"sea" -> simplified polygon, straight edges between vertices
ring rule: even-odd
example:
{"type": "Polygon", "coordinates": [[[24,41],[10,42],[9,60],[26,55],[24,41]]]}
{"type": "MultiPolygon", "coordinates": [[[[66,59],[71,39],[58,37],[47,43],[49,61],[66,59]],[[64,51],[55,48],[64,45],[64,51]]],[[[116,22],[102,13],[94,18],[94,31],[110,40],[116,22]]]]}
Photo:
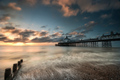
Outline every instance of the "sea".
{"type": "MultiPolygon", "coordinates": [[[[81,63],[88,62],[99,62],[99,65],[113,64],[117,64],[120,63],[120,48],[118,47],[110,48],[86,47],[69,47],[51,46],[0,46],[0,80],[4,80],[4,73],[6,68],[12,68],[14,63],[16,63],[21,59],[23,59],[23,67],[25,67],[25,70],[30,69],[41,66],[50,66],[58,64],[70,63],[74,63],[81,62],[81,63]]],[[[24,70],[23,71],[24,73],[24,70]]]]}

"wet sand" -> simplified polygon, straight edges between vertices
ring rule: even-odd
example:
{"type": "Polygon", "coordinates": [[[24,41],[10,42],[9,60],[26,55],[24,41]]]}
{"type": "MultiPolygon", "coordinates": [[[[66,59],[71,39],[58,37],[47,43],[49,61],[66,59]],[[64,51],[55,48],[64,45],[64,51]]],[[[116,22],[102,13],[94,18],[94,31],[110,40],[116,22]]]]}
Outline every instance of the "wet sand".
{"type": "Polygon", "coordinates": [[[120,65],[118,64],[101,64],[98,62],[88,62],[80,63],[82,62],[76,63],[67,63],[63,62],[65,63],[51,65],[47,66],[40,66],[36,68],[34,67],[35,68],[30,68],[25,71],[24,69],[20,71],[17,77],[16,76],[16,80],[120,80],[120,65]]]}

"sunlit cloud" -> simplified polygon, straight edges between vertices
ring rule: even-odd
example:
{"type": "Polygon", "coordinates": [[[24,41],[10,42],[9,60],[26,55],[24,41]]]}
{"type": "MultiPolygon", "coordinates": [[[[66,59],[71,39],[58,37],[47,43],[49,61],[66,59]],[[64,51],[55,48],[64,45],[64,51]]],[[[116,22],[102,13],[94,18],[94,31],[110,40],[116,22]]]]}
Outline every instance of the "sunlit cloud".
{"type": "Polygon", "coordinates": [[[14,10],[21,11],[22,10],[20,6],[19,8],[17,5],[17,3],[13,2],[12,3],[8,3],[8,5],[2,5],[1,3],[0,8],[0,10],[5,10],[3,11],[8,10],[9,11],[14,10]]]}

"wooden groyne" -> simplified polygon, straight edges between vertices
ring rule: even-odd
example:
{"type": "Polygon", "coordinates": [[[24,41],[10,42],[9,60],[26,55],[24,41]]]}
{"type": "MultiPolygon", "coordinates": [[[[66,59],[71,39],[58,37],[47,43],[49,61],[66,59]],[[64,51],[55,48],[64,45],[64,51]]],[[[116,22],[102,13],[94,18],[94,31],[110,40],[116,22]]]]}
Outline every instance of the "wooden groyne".
{"type": "Polygon", "coordinates": [[[4,76],[4,80],[13,80],[13,79],[17,74],[21,67],[23,62],[23,59],[21,59],[21,60],[14,64],[13,65],[12,69],[10,68],[6,68],[5,71],[4,76]]]}

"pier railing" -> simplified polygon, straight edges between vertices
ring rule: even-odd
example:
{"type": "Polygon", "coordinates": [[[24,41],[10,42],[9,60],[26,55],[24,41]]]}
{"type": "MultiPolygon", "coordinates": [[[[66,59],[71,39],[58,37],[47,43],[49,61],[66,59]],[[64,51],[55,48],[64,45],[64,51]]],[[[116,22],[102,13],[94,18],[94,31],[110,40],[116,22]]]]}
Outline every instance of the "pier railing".
{"type": "Polygon", "coordinates": [[[23,59],[19,60],[21,61],[18,61],[18,63],[13,64],[12,70],[11,68],[6,68],[5,71],[4,76],[4,80],[13,80],[15,76],[16,76],[22,65],[23,61],[23,59]]]}

